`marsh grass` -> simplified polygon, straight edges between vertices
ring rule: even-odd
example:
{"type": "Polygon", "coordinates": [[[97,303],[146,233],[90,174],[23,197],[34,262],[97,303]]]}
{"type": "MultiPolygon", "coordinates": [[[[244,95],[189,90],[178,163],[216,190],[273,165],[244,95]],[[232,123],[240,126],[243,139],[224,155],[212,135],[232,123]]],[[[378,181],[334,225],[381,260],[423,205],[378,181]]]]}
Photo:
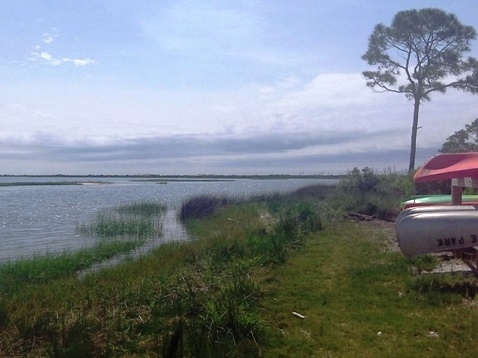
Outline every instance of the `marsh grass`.
{"type": "Polygon", "coordinates": [[[230,199],[218,198],[195,201],[191,213],[204,212],[198,202],[212,209],[209,216],[187,215],[184,222],[192,239],[186,242],[166,243],[140,259],[90,275],[81,280],[71,276],[23,285],[0,296],[0,356],[101,357],[127,356],[132,357],[306,357],[312,356],[357,357],[474,356],[477,350],[476,335],[478,316],[474,299],[477,291],[474,281],[459,276],[420,274],[411,266],[429,267],[432,262],[409,262],[398,252],[391,252],[382,226],[372,223],[324,222],[323,207],[313,195],[304,195],[291,199],[292,194],[281,197],[275,195],[231,204],[230,199]],[[294,316],[292,312],[301,313],[305,319],[294,316]]]}
{"type": "Polygon", "coordinates": [[[145,202],[134,202],[136,203],[122,205],[116,208],[116,211],[120,214],[141,216],[144,217],[152,217],[152,216],[164,214],[166,209],[165,205],[159,203],[151,202],[143,201],[145,202]]]}
{"type": "Polygon", "coordinates": [[[52,254],[3,263],[0,267],[0,293],[8,295],[23,289],[25,286],[46,283],[73,275],[77,272],[90,266],[95,263],[111,258],[121,253],[128,252],[142,243],[136,240],[128,241],[113,240],[100,242],[93,247],[73,252],[65,252],[56,254],[52,254]]]}
{"type": "Polygon", "coordinates": [[[0,322],[4,327],[0,333],[0,355],[63,356],[208,356],[212,357],[235,356],[258,356],[260,352],[259,340],[265,329],[260,303],[264,293],[257,281],[258,272],[287,261],[287,257],[302,246],[306,235],[312,234],[311,211],[294,209],[272,215],[264,215],[269,211],[267,201],[242,201],[232,206],[228,197],[202,201],[206,208],[214,208],[209,216],[197,219],[195,215],[185,221],[191,236],[192,241],[164,244],[147,256],[88,276],[79,281],[71,273],[77,269],[70,257],[58,264],[63,275],[51,274],[41,267],[33,269],[38,275],[11,281],[9,286],[5,285],[4,294],[0,300],[0,322]]]}
{"type": "Polygon", "coordinates": [[[82,182],[72,181],[60,181],[56,182],[8,182],[0,183],[0,187],[17,186],[51,186],[72,185],[82,185],[82,182]]]}
{"type": "Polygon", "coordinates": [[[139,202],[137,203],[127,204],[98,212],[93,223],[85,223],[77,225],[76,230],[80,234],[88,236],[110,237],[121,236],[134,236],[140,238],[157,236],[161,236],[161,222],[160,217],[165,211],[165,206],[161,204],[150,202],[139,202]]]}

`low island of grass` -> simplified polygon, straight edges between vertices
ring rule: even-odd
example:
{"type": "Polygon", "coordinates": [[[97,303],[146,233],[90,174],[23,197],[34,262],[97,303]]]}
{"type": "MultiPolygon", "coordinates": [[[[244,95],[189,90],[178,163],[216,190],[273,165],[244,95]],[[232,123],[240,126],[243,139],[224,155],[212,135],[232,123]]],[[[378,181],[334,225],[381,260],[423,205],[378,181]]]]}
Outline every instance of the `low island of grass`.
{"type": "Polygon", "coordinates": [[[108,182],[102,181],[86,181],[88,182],[82,181],[20,181],[18,182],[0,182],[0,187],[8,187],[31,186],[61,186],[80,185],[84,185],[89,184],[87,185],[100,184],[108,184],[108,182]]]}

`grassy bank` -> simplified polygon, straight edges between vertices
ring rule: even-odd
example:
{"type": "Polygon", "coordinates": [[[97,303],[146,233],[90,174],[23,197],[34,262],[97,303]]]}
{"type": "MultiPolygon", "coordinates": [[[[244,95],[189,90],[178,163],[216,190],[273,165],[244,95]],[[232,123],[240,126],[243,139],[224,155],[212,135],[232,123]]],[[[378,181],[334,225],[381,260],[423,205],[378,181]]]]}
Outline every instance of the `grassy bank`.
{"type": "Polygon", "coordinates": [[[92,266],[94,264],[111,258],[117,255],[130,251],[139,246],[142,242],[135,240],[109,240],[100,242],[93,247],[73,252],[67,252],[29,258],[3,263],[0,267],[0,291],[3,296],[7,297],[28,287],[39,284],[47,284],[63,278],[73,277],[77,272],[92,266]]]}
{"type": "Polygon", "coordinates": [[[435,357],[445,356],[450,357],[474,356],[478,347],[475,337],[478,315],[475,298],[477,286],[474,279],[444,274],[414,274],[414,264],[405,259],[401,253],[390,250],[389,228],[373,223],[342,223],[337,226],[331,227],[308,241],[303,250],[289,259],[286,264],[273,270],[261,281],[264,292],[263,315],[267,319],[268,335],[262,351],[264,357],[435,357]],[[305,319],[294,316],[292,312],[299,312],[305,319]]]}
{"type": "MultiPolygon", "coordinates": [[[[356,223],[343,220],[345,211],[361,209],[350,204],[355,195],[361,195],[362,201],[373,203],[361,207],[392,214],[398,205],[375,201],[387,189],[367,171],[360,171],[341,187],[308,187],[286,195],[270,195],[245,201],[231,198],[197,197],[184,203],[181,218],[187,227],[192,241],[165,244],[146,257],[78,279],[73,273],[42,280],[16,282],[14,291],[0,281],[0,356],[99,357],[336,357],[474,356],[477,346],[474,340],[477,312],[474,298],[477,288],[474,280],[457,276],[418,274],[416,267],[432,266],[433,260],[407,261],[393,246],[394,224],[379,222],[356,223]],[[373,183],[368,188],[359,183],[373,183]]],[[[400,184],[394,195],[404,190],[400,184]]]]}
{"type": "Polygon", "coordinates": [[[200,219],[184,218],[194,240],[187,242],[166,244],[138,261],[125,263],[78,280],[70,270],[63,275],[42,280],[15,282],[16,291],[6,285],[0,286],[0,355],[7,356],[105,357],[114,356],[196,356],[257,355],[260,337],[265,327],[261,316],[260,301],[263,296],[262,288],[258,285],[256,276],[260,270],[282,264],[291,253],[300,248],[309,234],[322,227],[319,217],[305,204],[280,209],[275,197],[273,209],[264,199],[234,204],[221,199],[210,217],[200,219]]]}

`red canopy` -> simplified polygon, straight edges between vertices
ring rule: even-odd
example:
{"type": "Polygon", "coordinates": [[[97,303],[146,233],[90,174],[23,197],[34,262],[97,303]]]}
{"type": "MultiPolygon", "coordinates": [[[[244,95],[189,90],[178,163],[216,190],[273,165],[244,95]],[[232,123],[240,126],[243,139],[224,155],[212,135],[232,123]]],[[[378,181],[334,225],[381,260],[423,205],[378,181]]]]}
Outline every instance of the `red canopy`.
{"type": "Polygon", "coordinates": [[[478,178],[478,152],[469,152],[465,153],[454,153],[440,154],[433,157],[429,160],[418,170],[414,176],[414,181],[418,183],[423,182],[445,180],[449,179],[470,177],[473,178],[478,178]]]}

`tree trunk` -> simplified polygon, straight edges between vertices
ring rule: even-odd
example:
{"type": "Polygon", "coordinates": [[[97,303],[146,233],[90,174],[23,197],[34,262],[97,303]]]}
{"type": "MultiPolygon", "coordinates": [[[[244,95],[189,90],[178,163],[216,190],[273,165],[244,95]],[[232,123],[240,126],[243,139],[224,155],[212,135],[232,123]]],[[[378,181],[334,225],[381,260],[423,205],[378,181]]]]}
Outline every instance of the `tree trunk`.
{"type": "Polygon", "coordinates": [[[409,173],[413,172],[415,167],[416,147],[417,138],[418,122],[419,114],[420,100],[419,98],[415,98],[414,103],[414,109],[413,120],[411,138],[411,148],[410,152],[409,169],[409,173]]]}

